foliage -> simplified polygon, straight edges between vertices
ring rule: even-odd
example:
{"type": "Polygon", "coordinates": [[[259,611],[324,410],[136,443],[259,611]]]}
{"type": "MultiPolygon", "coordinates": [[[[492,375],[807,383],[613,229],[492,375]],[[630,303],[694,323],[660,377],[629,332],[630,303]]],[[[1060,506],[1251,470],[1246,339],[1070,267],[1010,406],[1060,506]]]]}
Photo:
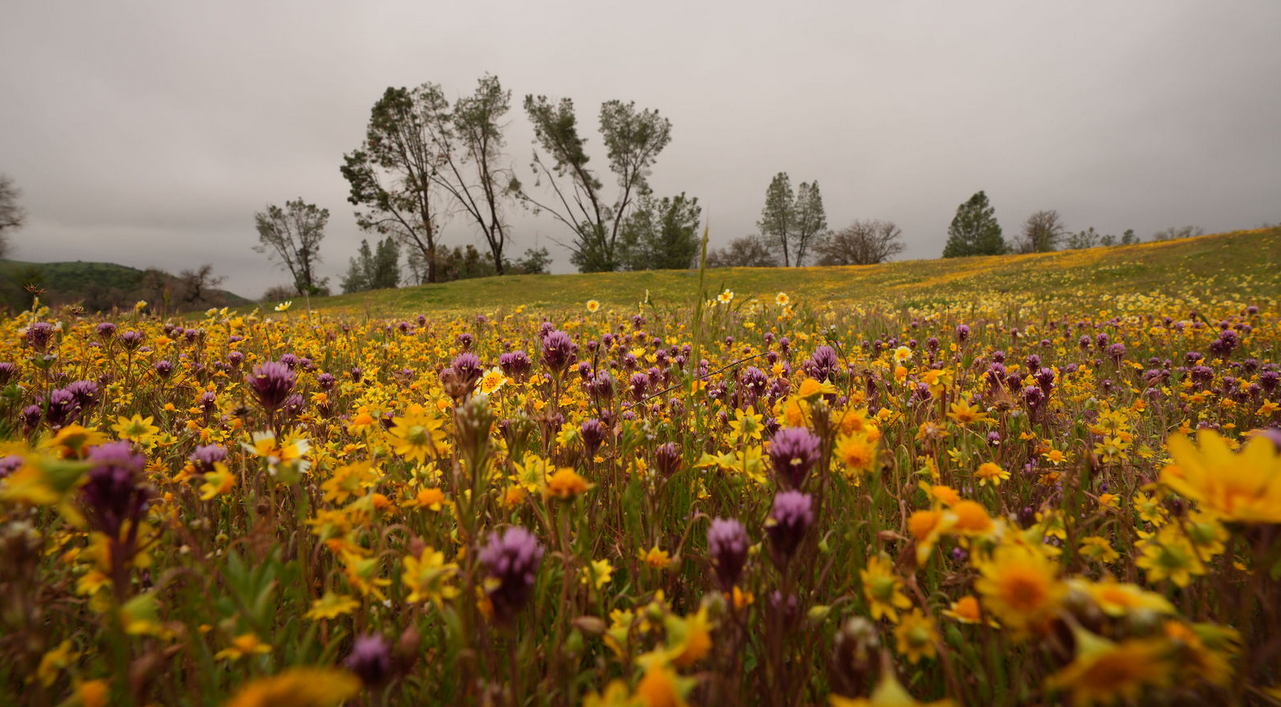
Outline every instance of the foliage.
{"type": "MultiPolygon", "coordinates": [[[[967,307],[991,293],[1026,293],[1028,297],[1067,297],[1084,290],[1118,298],[1134,290],[1176,296],[1183,283],[1218,277],[1214,290],[1234,293],[1244,281],[1281,290],[1281,229],[1273,228],[1214,235],[1195,239],[1103,249],[967,259],[897,260],[860,270],[855,277],[839,268],[774,268],[768,248],[760,248],[766,263],[752,266],[721,265],[718,256],[729,248],[708,251],[708,271],[709,287],[724,286],[744,297],[770,298],[780,290],[803,291],[822,301],[890,309],[955,302],[967,307]],[[1224,262],[1233,262],[1230,274],[1221,274],[1224,262]],[[1244,251],[1253,254],[1249,260],[1239,257],[1244,251]]],[[[697,270],[670,270],[484,279],[378,292],[375,296],[313,300],[312,307],[349,315],[414,316],[418,311],[469,313],[513,310],[522,305],[533,308],[581,307],[591,299],[604,306],[633,307],[647,297],[676,306],[691,306],[699,287],[697,270]]]]}
{"type": "Polygon", "coordinates": [[[30,309],[35,297],[28,287],[39,293],[40,300],[54,306],[75,305],[90,313],[110,312],[114,309],[131,309],[139,300],[149,302],[155,311],[177,312],[206,309],[215,306],[238,306],[248,303],[246,299],[218,287],[224,278],[214,275],[211,266],[204,265],[175,276],[155,268],[139,269],[108,263],[80,262],[31,263],[18,261],[0,261],[0,309],[9,308],[13,310],[30,309]]]}
{"type": "Polygon", "coordinates": [[[348,293],[399,287],[400,283],[399,245],[395,239],[389,237],[378,242],[376,252],[370,248],[367,240],[363,239],[357,256],[349,260],[349,269],[342,282],[343,293],[348,293]]]}
{"type": "Polygon", "coordinates": [[[765,203],[758,226],[761,235],[770,246],[781,252],[784,267],[803,265],[807,254],[821,244],[827,233],[827,222],[821,194],[817,181],[810,183],[802,182],[794,193],[787,174],[781,171],[772,180],[767,189],[765,203]]]}
{"type": "Polygon", "coordinates": [[[1200,227],[1190,226],[1184,226],[1182,227],[1170,227],[1157,231],[1152,235],[1151,240],[1157,242],[1189,238],[1204,235],[1204,231],[1200,227]]]}
{"type": "Polygon", "coordinates": [[[620,261],[624,270],[641,270],[686,269],[692,266],[701,246],[699,225],[702,210],[696,198],[687,198],[684,193],[674,197],[667,197],[657,200],[647,193],[640,198],[636,207],[624,221],[620,236],[620,261]]]}
{"type": "Polygon", "coordinates": [[[536,249],[527,249],[521,259],[516,262],[513,271],[517,274],[549,274],[552,261],[549,251],[544,246],[536,249]]]}
{"type": "Polygon", "coordinates": [[[1068,249],[1076,250],[1096,247],[1102,244],[1102,239],[1092,226],[1087,229],[1073,234],[1068,238],[1067,245],[1068,249]]]}
{"type": "Polygon", "coordinates": [[[891,221],[870,220],[855,222],[849,226],[834,233],[824,242],[819,244],[816,249],[820,257],[818,264],[823,266],[844,265],[871,265],[886,262],[903,251],[905,247],[901,239],[902,233],[898,226],[891,221]]]}
{"type": "Polygon", "coordinates": [[[1050,252],[1056,250],[1063,239],[1068,233],[1057,210],[1042,210],[1034,213],[1023,223],[1022,230],[1014,244],[1014,252],[1022,253],[1050,252]]]}
{"type": "Polygon", "coordinates": [[[994,209],[990,204],[985,193],[980,191],[958,207],[956,214],[948,230],[948,239],[943,252],[943,258],[962,257],[980,255],[1001,255],[1008,252],[1008,247],[1003,238],[1001,228],[995,217],[994,209]]]}
{"type": "Polygon", "coordinates": [[[794,242],[795,264],[799,266],[806,262],[806,257],[811,250],[821,246],[828,233],[826,216],[818,181],[810,183],[803,182],[799,185],[794,206],[795,238],[794,242]]]}
{"type": "MultiPolygon", "coordinates": [[[[435,251],[439,243],[441,223],[447,212],[440,174],[449,168],[453,153],[442,149],[435,136],[450,126],[447,101],[439,86],[428,83],[414,89],[389,87],[372,108],[365,139],[357,150],[345,155],[341,173],[350,185],[349,203],[365,209],[355,213],[359,228],[391,236],[418,251],[427,267],[426,281],[437,282],[435,251]]],[[[498,143],[490,141],[489,146],[497,149],[498,143]]],[[[498,224],[498,219],[486,223],[498,224]]]]}
{"type": "Polygon", "coordinates": [[[329,211],[298,199],[286,202],[285,209],[270,204],[266,210],[254,215],[260,243],[254,247],[255,252],[266,253],[271,260],[276,260],[291,274],[297,294],[319,295],[327,293],[327,278],[318,279],[315,274],[316,266],[322,261],[319,249],[329,217],[329,211]]]}
{"type": "Polygon", "coordinates": [[[213,310],[179,323],[141,308],[104,319],[35,304],[0,326],[0,691],[36,705],[326,705],[513,704],[551,706],[961,704],[1255,704],[1281,680],[1275,655],[1281,597],[1281,380],[1277,229],[1168,243],[943,263],[894,263],[858,270],[719,271],[726,284],[787,276],[796,287],[753,297],[748,287],[705,290],[691,271],[492,278],[458,287],[486,299],[463,313],[411,310],[388,317],[293,309],[213,310]],[[639,307],[631,283],[681,282],[688,306],[657,288],[639,307]],[[830,283],[856,281],[874,296],[838,297],[830,283]],[[533,307],[534,282],[556,293],[552,307],[533,307]],[[524,293],[512,304],[493,298],[493,284],[524,293]],[[597,290],[590,302],[572,302],[577,281],[597,290]]]}
{"type": "Polygon", "coordinates": [[[19,202],[21,190],[16,187],[11,177],[0,173],[0,260],[5,258],[10,246],[9,240],[11,233],[22,228],[26,215],[19,202]]]}
{"type": "Polygon", "coordinates": [[[671,122],[654,110],[636,110],[634,102],[606,101],[600,109],[600,131],[617,185],[617,194],[611,202],[604,193],[604,185],[589,164],[585,138],[580,135],[572,100],[567,98],[554,101],[544,96],[527,95],[523,104],[535,131],[535,143],[547,156],[534,152],[531,168],[535,174],[535,186],[548,185],[553,198],[540,200],[521,186],[517,194],[528,205],[539,211],[546,211],[573,232],[574,240],[564,246],[571,250],[571,262],[582,272],[614,271],[622,267],[620,234],[631,207],[648,192],[648,177],[657,156],[671,140],[671,122]]]}
{"type": "Polygon", "coordinates": [[[764,267],[777,267],[778,263],[774,254],[764,238],[758,235],[748,235],[733,240],[723,248],[708,253],[706,268],[747,267],[759,268],[764,267]]]}

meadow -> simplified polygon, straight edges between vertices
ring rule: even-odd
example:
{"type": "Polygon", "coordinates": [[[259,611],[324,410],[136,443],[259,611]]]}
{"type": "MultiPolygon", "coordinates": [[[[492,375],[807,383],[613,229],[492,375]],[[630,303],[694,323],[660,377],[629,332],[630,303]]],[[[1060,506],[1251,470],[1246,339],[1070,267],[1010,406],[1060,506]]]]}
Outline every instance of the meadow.
{"type": "Polygon", "coordinates": [[[1281,304],[1281,231],[1274,229],[1163,243],[1029,256],[910,262],[860,268],[710,271],[498,278],[160,320],[144,304],[110,320],[37,304],[0,324],[0,704],[216,706],[565,705],[656,707],[687,705],[908,705],[1281,704],[1281,304]]]}

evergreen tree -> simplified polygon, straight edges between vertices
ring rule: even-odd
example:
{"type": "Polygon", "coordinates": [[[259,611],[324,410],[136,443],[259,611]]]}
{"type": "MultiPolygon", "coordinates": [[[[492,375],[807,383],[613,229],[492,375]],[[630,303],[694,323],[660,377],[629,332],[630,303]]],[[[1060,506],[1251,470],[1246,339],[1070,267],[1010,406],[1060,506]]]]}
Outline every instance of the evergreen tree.
{"type": "Polygon", "coordinates": [[[698,229],[701,211],[697,198],[687,198],[684,193],[673,198],[668,196],[656,201],[647,194],[640,201],[637,207],[624,222],[620,239],[622,246],[622,265],[626,270],[685,269],[690,267],[701,245],[698,229]]]}
{"type": "Polygon", "coordinates": [[[954,218],[948,230],[949,237],[943,253],[944,258],[971,256],[978,255],[999,255],[1007,253],[1009,249],[1002,235],[1002,231],[994,215],[994,209],[989,203],[984,191],[980,191],[958,207],[954,218]]]}
{"type": "Polygon", "coordinates": [[[789,176],[784,172],[780,172],[772,180],[767,190],[765,203],[758,226],[761,236],[772,246],[779,249],[783,256],[783,267],[791,266],[792,261],[790,245],[795,236],[795,195],[791,186],[789,176]]]}

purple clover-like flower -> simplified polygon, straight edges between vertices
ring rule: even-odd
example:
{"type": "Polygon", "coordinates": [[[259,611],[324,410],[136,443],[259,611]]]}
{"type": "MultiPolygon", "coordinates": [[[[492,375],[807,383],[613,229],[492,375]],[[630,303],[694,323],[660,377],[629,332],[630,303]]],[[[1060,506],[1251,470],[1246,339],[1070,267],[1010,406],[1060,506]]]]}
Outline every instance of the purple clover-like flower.
{"type": "Polygon", "coordinates": [[[296,377],[286,364],[279,362],[267,362],[255,367],[252,375],[246,376],[245,380],[254,396],[267,412],[273,412],[279,409],[287,401],[296,381],[296,377]]]}
{"type": "Polygon", "coordinates": [[[514,352],[503,353],[499,358],[499,366],[503,371],[505,376],[509,377],[519,382],[523,382],[526,378],[532,366],[532,362],[527,354],[522,350],[512,351],[514,352]]]}
{"type": "Polygon", "coordinates": [[[473,383],[481,378],[484,372],[480,360],[475,354],[464,352],[455,357],[451,366],[456,373],[460,382],[465,386],[469,386],[473,383]]]}
{"type": "Polygon", "coordinates": [[[367,688],[376,688],[385,683],[392,676],[391,645],[382,635],[360,635],[355,641],[351,653],[344,661],[344,666],[359,678],[367,688]]]}
{"type": "Polygon", "coordinates": [[[521,526],[511,526],[501,536],[496,532],[491,534],[489,544],[479,552],[478,558],[484,566],[491,581],[486,583],[486,593],[492,604],[495,619],[502,624],[509,624],[524,606],[530,597],[544,552],[534,535],[521,526]]]}
{"type": "Polygon", "coordinates": [[[766,533],[770,540],[770,550],[773,561],[780,569],[784,568],[795,554],[813,520],[812,496],[794,490],[781,492],[776,495],[771,513],[765,524],[766,533]]]}
{"type": "Polygon", "coordinates": [[[27,343],[38,353],[44,353],[46,350],[54,332],[54,326],[47,322],[35,322],[28,327],[26,334],[27,343]]]}
{"type": "Polygon", "coordinates": [[[668,442],[659,446],[655,451],[655,465],[658,470],[665,478],[669,478],[680,469],[682,460],[682,446],[674,442],[668,442]]]}
{"type": "Polygon", "coordinates": [[[0,480],[7,477],[19,468],[22,464],[22,457],[15,455],[0,457],[0,480]]]}
{"type": "Polygon", "coordinates": [[[728,592],[740,582],[747,557],[750,541],[744,527],[736,519],[722,519],[718,517],[713,519],[707,534],[708,550],[713,565],[716,571],[716,578],[721,591],[728,592]]]}
{"type": "Polygon", "coordinates": [[[804,365],[806,372],[812,377],[820,382],[826,380],[841,368],[836,352],[832,347],[824,345],[818,347],[804,365]]]}
{"type": "Polygon", "coordinates": [[[572,339],[566,332],[559,330],[553,330],[543,338],[542,357],[543,364],[556,373],[563,371],[575,361],[577,348],[572,339]]]}
{"type": "Polygon", "coordinates": [[[227,451],[222,445],[216,445],[198,446],[190,457],[190,459],[197,468],[204,472],[210,472],[214,470],[215,464],[225,461],[227,455],[227,451]]]}
{"type": "Polygon", "coordinates": [[[0,362],[0,386],[6,385],[12,380],[17,378],[21,370],[16,364],[9,362],[0,362]]]}
{"type": "Polygon", "coordinates": [[[592,418],[583,422],[580,426],[580,433],[583,440],[585,449],[589,457],[594,456],[602,445],[606,438],[608,433],[608,428],[598,419],[592,418]]]}
{"type": "Polygon", "coordinates": [[[96,405],[100,397],[100,389],[97,383],[89,380],[79,380],[73,382],[66,386],[65,390],[73,396],[77,405],[82,411],[86,411],[96,405]]]}
{"type": "Polygon", "coordinates": [[[143,343],[145,336],[141,333],[134,330],[127,330],[119,335],[117,339],[126,350],[132,351],[138,348],[143,343]]]}
{"type": "Polygon", "coordinates": [[[134,453],[128,441],[118,441],[104,444],[93,448],[88,455],[88,461],[94,465],[88,473],[88,481],[82,489],[81,495],[92,525],[112,538],[118,538],[121,527],[127,520],[137,521],[146,505],[147,491],[139,482],[145,466],[145,459],[142,455],[134,453]]]}
{"type": "Polygon", "coordinates": [[[793,489],[800,489],[808,477],[810,471],[819,460],[821,440],[807,429],[799,427],[789,427],[778,431],[771,439],[769,454],[777,477],[793,489]]]}
{"type": "Polygon", "coordinates": [[[51,392],[45,414],[46,420],[52,428],[59,428],[71,422],[79,410],[75,395],[66,389],[56,389],[51,392]]]}

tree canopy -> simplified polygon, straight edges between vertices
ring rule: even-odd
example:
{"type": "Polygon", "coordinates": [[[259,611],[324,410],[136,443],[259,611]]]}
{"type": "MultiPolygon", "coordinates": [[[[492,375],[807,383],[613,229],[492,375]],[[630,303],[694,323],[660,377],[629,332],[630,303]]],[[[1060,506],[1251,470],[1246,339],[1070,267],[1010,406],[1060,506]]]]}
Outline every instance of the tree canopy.
{"type": "Polygon", "coordinates": [[[1002,235],[1001,228],[995,217],[994,209],[990,204],[984,191],[979,191],[958,207],[954,218],[948,230],[949,237],[943,252],[944,258],[984,255],[999,255],[1007,253],[1009,249],[1002,235]]]}
{"type": "Polygon", "coordinates": [[[600,131],[617,187],[612,200],[604,192],[604,184],[590,167],[585,140],[580,134],[572,100],[566,97],[556,101],[544,96],[527,95],[523,104],[535,131],[535,144],[546,156],[534,151],[531,167],[535,174],[535,186],[547,185],[552,193],[551,198],[538,198],[521,186],[518,195],[537,211],[546,211],[572,231],[574,240],[564,245],[571,251],[571,262],[583,272],[618,270],[622,265],[620,242],[621,230],[630,208],[648,192],[647,180],[654,163],[671,138],[671,122],[654,110],[638,110],[633,102],[607,101],[600,108],[600,131]]]}
{"type": "Polygon", "coordinates": [[[315,266],[321,262],[319,249],[329,217],[329,211],[303,201],[301,197],[296,200],[287,202],[284,209],[270,204],[265,211],[257,213],[255,218],[260,244],[254,247],[255,251],[267,254],[269,258],[288,270],[292,276],[294,286],[298,294],[326,294],[327,278],[319,279],[315,277],[315,266]]]}

